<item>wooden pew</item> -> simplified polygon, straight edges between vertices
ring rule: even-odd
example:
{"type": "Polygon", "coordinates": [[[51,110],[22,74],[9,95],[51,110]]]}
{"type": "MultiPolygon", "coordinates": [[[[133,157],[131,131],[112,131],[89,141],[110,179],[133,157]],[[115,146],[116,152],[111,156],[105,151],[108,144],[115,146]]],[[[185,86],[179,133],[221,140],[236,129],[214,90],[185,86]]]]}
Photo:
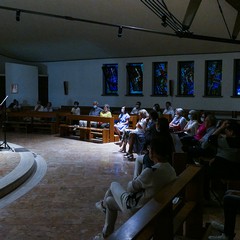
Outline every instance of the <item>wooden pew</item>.
{"type": "Polygon", "coordinates": [[[203,226],[202,205],[202,183],[203,179],[202,168],[192,165],[190,165],[180,174],[176,181],[172,182],[163,189],[142,208],[131,217],[107,239],[112,240],[120,240],[125,239],[132,240],[136,240],[155,239],[162,239],[167,240],[174,239],[174,235],[184,235],[189,238],[200,239],[203,235],[205,230],[203,226]],[[173,200],[177,197],[180,199],[177,204],[173,204],[173,200]]]}
{"type": "Polygon", "coordinates": [[[60,136],[68,136],[70,135],[72,130],[79,130],[80,132],[80,139],[82,140],[97,141],[97,140],[96,136],[100,138],[101,142],[106,143],[110,142],[114,142],[114,119],[113,117],[109,118],[103,117],[84,115],[68,115],[66,120],[66,124],[60,124],[60,136]],[[91,127],[91,122],[96,122],[109,123],[109,128],[99,128],[91,127]],[[80,120],[88,122],[86,127],[82,127],[77,124],[74,124],[75,121],[79,122],[80,120]]]}
{"type": "Polygon", "coordinates": [[[12,127],[18,129],[24,128],[27,132],[38,131],[47,131],[53,134],[57,133],[58,129],[58,116],[56,112],[45,112],[25,111],[21,111],[17,112],[7,112],[7,117],[6,126],[7,128],[12,127]]]}

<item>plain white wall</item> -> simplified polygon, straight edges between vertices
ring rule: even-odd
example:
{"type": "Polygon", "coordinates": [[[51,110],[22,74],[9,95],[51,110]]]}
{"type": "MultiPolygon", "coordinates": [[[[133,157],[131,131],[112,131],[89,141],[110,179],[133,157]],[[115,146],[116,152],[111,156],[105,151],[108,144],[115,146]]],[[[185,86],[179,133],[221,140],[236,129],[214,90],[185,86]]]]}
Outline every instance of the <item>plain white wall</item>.
{"type": "Polygon", "coordinates": [[[101,105],[108,103],[112,106],[120,107],[124,105],[129,106],[134,106],[136,101],[142,101],[142,107],[150,107],[155,103],[159,103],[163,109],[166,101],[171,101],[174,108],[179,107],[190,109],[223,110],[230,110],[239,111],[240,98],[231,98],[233,91],[233,67],[234,59],[240,59],[240,53],[226,53],[224,54],[212,54],[190,55],[164,56],[133,58],[100,59],[96,60],[75,61],[44,63],[47,65],[49,80],[49,100],[53,102],[53,106],[58,107],[62,105],[72,105],[75,100],[79,101],[80,105],[87,106],[91,105],[93,100],[98,100],[101,105]],[[223,60],[222,98],[214,98],[204,97],[205,65],[205,60],[223,60]],[[152,92],[152,62],[168,61],[168,79],[174,81],[174,96],[162,97],[151,96],[152,92]],[[195,97],[177,97],[177,83],[178,61],[194,61],[194,93],[195,97]],[[143,96],[125,96],[127,89],[126,63],[144,63],[143,78],[143,96]],[[118,92],[119,96],[102,96],[102,87],[103,83],[102,68],[102,64],[111,64],[118,63],[118,92]],[[64,95],[63,81],[68,81],[69,87],[68,95],[64,95]]]}
{"type": "Polygon", "coordinates": [[[31,105],[31,106],[35,105],[38,99],[38,69],[36,66],[32,66],[20,64],[10,63],[6,63],[5,65],[6,87],[6,95],[8,95],[8,98],[6,102],[7,106],[11,103],[13,99],[18,99],[19,103],[26,106],[27,105],[31,105]],[[16,93],[11,93],[11,84],[17,84],[18,86],[18,92],[16,93]]]}

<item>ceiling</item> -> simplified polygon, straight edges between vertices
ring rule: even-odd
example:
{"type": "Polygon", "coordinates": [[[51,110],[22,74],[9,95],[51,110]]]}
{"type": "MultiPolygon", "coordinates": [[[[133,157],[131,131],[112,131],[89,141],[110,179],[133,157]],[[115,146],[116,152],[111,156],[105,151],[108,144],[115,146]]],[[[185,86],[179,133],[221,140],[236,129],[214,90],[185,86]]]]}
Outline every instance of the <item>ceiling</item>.
{"type": "Polygon", "coordinates": [[[187,54],[231,52],[240,51],[240,37],[238,33],[240,26],[240,16],[238,12],[240,8],[240,0],[151,0],[147,1],[135,0],[45,0],[38,1],[34,0],[1,0],[0,5],[0,55],[29,62],[37,62],[90,59],[168,55],[187,54]],[[163,26],[164,19],[162,13],[158,16],[146,5],[159,3],[165,3],[169,14],[179,20],[180,23],[187,23],[190,28],[181,29],[178,36],[169,23],[167,27],[163,26]],[[20,16],[17,20],[16,9],[20,9],[20,16]],[[118,37],[118,30],[122,30],[122,36],[118,37]],[[234,39],[230,38],[235,30],[234,39]],[[222,15],[219,7],[222,9],[222,15]]]}

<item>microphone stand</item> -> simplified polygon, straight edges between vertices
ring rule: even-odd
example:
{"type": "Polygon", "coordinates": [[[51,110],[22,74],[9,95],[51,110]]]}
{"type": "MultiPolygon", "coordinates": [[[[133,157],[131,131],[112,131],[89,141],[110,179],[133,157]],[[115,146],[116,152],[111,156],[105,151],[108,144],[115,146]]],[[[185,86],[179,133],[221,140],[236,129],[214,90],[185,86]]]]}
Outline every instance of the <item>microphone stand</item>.
{"type": "Polygon", "coordinates": [[[4,113],[3,117],[4,116],[3,118],[2,127],[4,135],[4,139],[2,143],[0,145],[0,151],[5,150],[10,150],[14,151],[13,150],[8,144],[6,138],[6,122],[7,118],[6,109],[6,98],[7,100],[8,96],[6,96],[0,105],[1,106],[3,106],[4,108],[3,115],[4,113]],[[4,106],[3,105],[4,103],[4,106]]]}

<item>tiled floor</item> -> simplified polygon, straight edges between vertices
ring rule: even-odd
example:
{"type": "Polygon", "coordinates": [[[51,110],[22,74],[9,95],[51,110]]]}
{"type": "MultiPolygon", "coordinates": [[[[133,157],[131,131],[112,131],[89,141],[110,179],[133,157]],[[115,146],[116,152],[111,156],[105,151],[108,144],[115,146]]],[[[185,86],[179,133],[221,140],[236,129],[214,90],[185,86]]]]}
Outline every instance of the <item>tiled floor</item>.
{"type": "MultiPolygon", "coordinates": [[[[38,185],[25,195],[6,207],[0,210],[0,240],[29,240],[42,239],[73,240],[77,239],[84,240],[91,240],[97,233],[101,231],[104,217],[100,212],[95,209],[95,202],[102,198],[111,181],[117,181],[121,183],[125,186],[132,177],[134,162],[124,161],[122,153],[118,152],[119,147],[113,143],[103,144],[90,143],[47,135],[19,133],[12,132],[7,134],[7,141],[24,147],[40,155],[46,160],[48,169],[45,176],[38,185]]],[[[204,221],[215,219],[223,220],[223,214],[222,210],[219,206],[215,205],[216,206],[205,208],[204,221]]],[[[18,158],[15,152],[15,157],[11,158],[8,157],[9,164],[0,164],[1,168],[11,169],[17,164],[18,158]]],[[[127,218],[120,213],[117,225],[119,225],[127,218]]],[[[236,239],[240,239],[239,234],[236,239]]]]}

